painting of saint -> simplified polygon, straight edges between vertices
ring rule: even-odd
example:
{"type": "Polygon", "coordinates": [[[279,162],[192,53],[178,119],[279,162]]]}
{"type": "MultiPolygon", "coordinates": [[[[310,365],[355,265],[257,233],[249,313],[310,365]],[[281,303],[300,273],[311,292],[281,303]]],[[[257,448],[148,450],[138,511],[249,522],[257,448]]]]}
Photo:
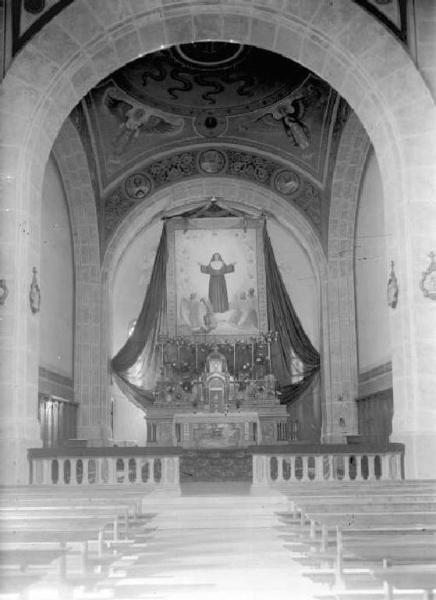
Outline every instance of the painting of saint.
{"type": "Polygon", "coordinates": [[[257,230],[253,227],[239,227],[217,228],[197,226],[189,229],[176,228],[173,239],[174,275],[168,275],[168,287],[170,300],[173,304],[176,322],[174,331],[176,335],[253,335],[259,332],[261,324],[259,309],[258,284],[259,269],[257,249],[258,245],[257,230]]]}
{"type": "Polygon", "coordinates": [[[210,276],[209,283],[209,299],[214,313],[223,313],[229,310],[229,304],[225,274],[232,273],[234,272],[236,263],[225,264],[221,256],[221,254],[216,252],[213,255],[208,265],[199,264],[201,272],[210,276]]]}

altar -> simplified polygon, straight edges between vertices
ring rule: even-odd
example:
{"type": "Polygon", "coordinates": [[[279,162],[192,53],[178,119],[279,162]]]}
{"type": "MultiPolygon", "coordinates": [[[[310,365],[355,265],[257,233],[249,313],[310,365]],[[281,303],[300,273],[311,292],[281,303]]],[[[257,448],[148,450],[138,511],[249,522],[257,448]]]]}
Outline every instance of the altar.
{"type": "Polygon", "coordinates": [[[215,413],[203,413],[183,414],[174,414],[174,437],[176,444],[186,448],[215,448],[246,447],[260,442],[260,427],[257,412],[215,413]]]}
{"type": "Polygon", "coordinates": [[[253,447],[284,445],[298,439],[298,420],[291,420],[290,403],[312,381],[319,369],[319,356],[302,329],[277,268],[263,215],[251,216],[220,205],[214,201],[190,212],[165,219],[152,273],[142,309],[126,343],[111,362],[116,383],[144,410],[147,431],[146,444],[149,448],[179,448],[182,453],[245,454],[253,447]]]}
{"type": "Polygon", "coordinates": [[[240,362],[239,351],[246,352],[247,344],[222,345],[222,351],[217,343],[207,344],[203,341],[200,348],[188,340],[179,337],[174,340],[161,338],[162,352],[162,364],[161,375],[156,385],[154,402],[147,412],[148,440],[147,445],[172,446],[188,449],[208,449],[245,448],[262,444],[286,443],[290,438],[288,411],[280,403],[274,376],[266,366],[266,374],[259,360],[262,352],[268,357],[268,339],[261,337],[251,339],[250,353],[258,358],[258,369],[242,370],[238,376],[229,371],[227,355],[234,365],[240,362]],[[183,359],[195,356],[190,362],[183,359]],[[178,358],[174,362],[174,352],[178,358]],[[251,377],[252,372],[257,378],[251,377]]]}

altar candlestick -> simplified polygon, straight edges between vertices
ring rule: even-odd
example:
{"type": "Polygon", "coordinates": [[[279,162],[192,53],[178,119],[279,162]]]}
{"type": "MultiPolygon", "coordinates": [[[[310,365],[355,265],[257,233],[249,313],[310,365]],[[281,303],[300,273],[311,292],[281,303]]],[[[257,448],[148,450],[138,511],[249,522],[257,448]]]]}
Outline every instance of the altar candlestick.
{"type": "Polygon", "coordinates": [[[252,341],[251,348],[251,368],[252,378],[253,380],[254,372],[254,341],[252,341]]]}

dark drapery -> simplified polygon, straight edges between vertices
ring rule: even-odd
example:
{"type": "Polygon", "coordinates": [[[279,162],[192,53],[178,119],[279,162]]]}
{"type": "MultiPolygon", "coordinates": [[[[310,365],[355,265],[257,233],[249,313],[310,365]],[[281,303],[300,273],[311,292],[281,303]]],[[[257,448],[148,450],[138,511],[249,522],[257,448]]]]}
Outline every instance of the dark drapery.
{"type": "MultiPolygon", "coordinates": [[[[272,369],[277,379],[282,396],[281,401],[287,404],[300,397],[313,381],[320,368],[320,356],[309,340],[293,307],[277,265],[265,222],[263,233],[266,278],[268,322],[269,330],[278,332],[278,342],[272,345],[271,354],[272,369]],[[298,372],[302,377],[296,378],[292,368],[292,360],[294,355],[302,362],[302,370],[298,372]]],[[[158,335],[166,315],[166,269],[168,256],[166,223],[164,224],[144,302],[133,332],[111,362],[114,379],[122,390],[143,406],[150,405],[153,401],[153,393],[144,389],[134,381],[133,367],[150,371],[156,368],[157,354],[155,350],[158,335]]]]}
{"type": "Polygon", "coordinates": [[[137,319],[134,330],[124,345],[111,361],[111,366],[117,382],[124,391],[129,392],[138,402],[143,403],[144,399],[152,400],[153,396],[130,381],[127,373],[141,358],[148,367],[153,367],[155,360],[155,348],[161,324],[166,315],[166,269],[168,256],[166,223],[164,223],[163,228],[154,263],[152,272],[141,311],[137,319]],[[146,356],[142,356],[145,352],[146,356]]]}
{"type": "Polygon", "coordinates": [[[265,222],[264,229],[264,246],[267,298],[267,308],[269,329],[278,333],[278,342],[272,345],[272,369],[277,378],[282,396],[282,403],[288,403],[300,396],[309,387],[320,368],[320,356],[308,338],[294,309],[278,268],[265,222]],[[296,376],[292,374],[291,362],[293,352],[302,363],[303,367],[301,372],[302,378],[299,382],[295,382],[296,376]]]}

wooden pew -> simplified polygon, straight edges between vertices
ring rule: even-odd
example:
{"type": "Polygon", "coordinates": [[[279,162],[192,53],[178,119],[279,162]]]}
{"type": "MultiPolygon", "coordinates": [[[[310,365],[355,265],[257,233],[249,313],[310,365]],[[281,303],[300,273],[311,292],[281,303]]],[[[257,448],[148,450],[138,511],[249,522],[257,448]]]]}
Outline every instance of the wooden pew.
{"type": "Polygon", "coordinates": [[[434,482],[426,483],[411,490],[409,485],[401,485],[397,483],[386,485],[356,486],[338,486],[328,489],[319,485],[320,495],[307,493],[306,489],[287,490],[286,496],[290,497],[292,514],[282,520],[296,525],[299,515],[302,535],[300,549],[306,550],[306,555],[320,561],[333,563],[335,586],[338,598],[344,588],[344,560],[353,560],[362,566],[364,571],[377,573],[384,582],[385,597],[390,600],[394,597],[385,591],[394,589],[397,575],[405,567],[402,583],[402,589],[421,589],[427,596],[432,592],[420,581],[428,568],[436,573],[436,499],[434,482]],[[393,563],[401,566],[388,569],[385,565],[393,563]],[[317,540],[316,531],[321,526],[321,538],[317,540]],[[329,534],[333,529],[335,533],[333,540],[329,534]],[[385,567],[382,571],[379,566],[384,561],[385,567]],[[310,529],[304,528],[307,521],[310,529]],[[335,547],[330,550],[331,541],[335,547]]]}

